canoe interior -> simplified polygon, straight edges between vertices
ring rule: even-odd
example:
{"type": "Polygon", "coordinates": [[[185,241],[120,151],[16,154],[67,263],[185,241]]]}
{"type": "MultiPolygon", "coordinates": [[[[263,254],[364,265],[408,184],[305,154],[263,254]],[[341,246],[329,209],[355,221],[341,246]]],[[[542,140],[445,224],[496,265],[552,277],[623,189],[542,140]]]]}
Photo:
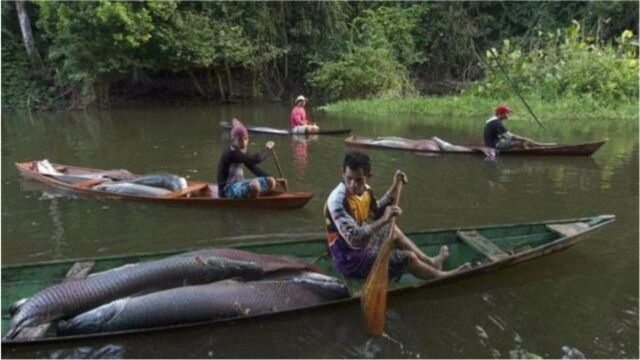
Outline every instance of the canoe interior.
{"type": "MultiPolygon", "coordinates": [[[[267,195],[251,199],[237,199],[221,198],[217,196],[217,184],[187,180],[187,186],[207,185],[213,193],[205,197],[195,191],[191,196],[167,197],[161,197],[118,193],[96,190],[89,187],[77,186],[73,183],[64,182],[54,177],[36,172],[31,168],[33,161],[14,164],[23,176],[60,189],[102,197],[119,198],[142,201],[210,206],[229,206],[236,207],[293,209],[303,207],[314,195],[309,192],[288,192],[274,191],[267,195]]],[[[107,170],[88,168],[52,163],[55,168],[65,175],[70,176],[103,173],[107,170]]]]}
{"type": "MultiPolygon", "coordinates": [[[[442,267],[446,270],[454,268],[466,262],[471,262],[473,267],[468,273],[477,273],[517,263],[565,248],[572,245],[586,233],[614,221],[614,215],[601,215],[593,217],[514,225],[498,225],[475,227],[463,229],[450,229],[415,232],[406,234],[427,254],[434,257],[442,245],[449,246],[450,255],[442,267]],[[502,251],[506,256],[503,260],[495,261],[461,239],[461,233],[474,233],[502,251]]],[[[10,319],[9,306],[20,299],[30,296],[44,288],[60,282],[64,279],[67,272],[76,262],[89,259],[74,259],[26,264],[10,265],[2,267],[2,335],[6,333],[10,319]]],[[[325,239],[303,240],[287,240],[275,239],[268,243],[247,243],[230,247],[258,253],[300,257],[316,265],[327,274],[345,280],[349,286],[353,296],[358,296],[363,280],[344,279],[334,266],[328,253],[325,239]]],[[[94,258],[95,264],[92,273],[106,270],[131,263],[161,259],[170,255],[187,251],[193,249],[183,249],[164,252],[94,258]]],[[[393,292],[414,287],[441,282],[446,279],[426,281],[420,280],[406,273],[399,281],[390,281],[388,290],[393,292]]]]}
{"type": "MultiPolygon", "coordinates": [[[[293,135],[290,130],[282,128],[263,127],[253,126],[245,126],[249,132],[256,133],[272,134],[281,135],[293,135]]],[[[320,129],[317,133],[307,134],[294,134],[297,135],[322,135],[343,134],[347,134],[351,132],[351,129],[320,129]]],[[[221,122],[220,126],[225,129],[231,129],[232,125],[228,122],[221,122]]]]}
{"type": "MultiPolygon", "coordinates": [[[[540,155],[569,156],[590,156],[602,146],[606,143],[606,140],[577,144],[563,144],[545,145],[537,146],[526,149],[513,149],[500,151],[498,155],[540,155]]],[[[399,146],[389,145],[383,145],[376,143],[377,139],[355,136],[351,136],[344,140],[348,145],[357,146],[383,148],[408,151],[441,154],[473,154],[484,155],[484,151],[478,150],[484,146],[480,144],[457,144],[469,148],[469,151],[451,151],[423,149],[419,150],[399,146]]],[[[404,139],[409,143],[416,140],[404,139]]]]}

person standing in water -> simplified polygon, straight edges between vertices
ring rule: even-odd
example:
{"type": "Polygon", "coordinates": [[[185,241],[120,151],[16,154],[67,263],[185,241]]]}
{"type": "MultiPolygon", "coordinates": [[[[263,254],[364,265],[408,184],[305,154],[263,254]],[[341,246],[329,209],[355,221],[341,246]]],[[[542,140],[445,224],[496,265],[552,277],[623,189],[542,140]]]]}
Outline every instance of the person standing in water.
{"type": "Polygon", "coordinates": [[[290,113],[290,129],[292,133],[297,134],[303,134],[316,133],[319,131],[319,127],[314,123],[308,120],[304,106],[305,106],[307,100],[302,94],[296,98],[294,107],[290,113]]]}

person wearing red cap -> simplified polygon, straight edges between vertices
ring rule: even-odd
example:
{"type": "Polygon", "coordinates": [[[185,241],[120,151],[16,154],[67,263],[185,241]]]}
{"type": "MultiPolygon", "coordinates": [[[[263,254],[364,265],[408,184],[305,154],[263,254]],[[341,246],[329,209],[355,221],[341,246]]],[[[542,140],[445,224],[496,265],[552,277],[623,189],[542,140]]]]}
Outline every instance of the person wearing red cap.
{"type": "Polygon", "coordinates": [[[296,98],[294,107],[290,113],[290,129],[292,133],[297,134],[303,134],[316,133],[319,131],[319,127],[315,123],[311,123],[307,118],[305,108],[304,108],[307,99],[301,95],[296,98]]]}
{"type": "Polygon", "coordinates": [[[498,150],[507,150],[513,148],[527,148],[532,145],[536,145],[538,143],[531,139],[511,133],[506,128],[503,123],[503,121],[508,119],[510,114],[513,112],[507,105],[499,105],[495,111],[495,116],[491,117],[486,123],[484,130],[484,142],[485,146],[498,150]]]}
{"type": "Polygon", "coordinates": [[[248,155],[247,150],[249,141],[248,136],[248,131],[240,121],[234,118],[233,121],[233,127],[230,133],[232,144],[224,150],[219,161],[217,181],[218,183],[218,196],[230,198],[247,198],[256,197],[262,194],[268,193],[274,189],[277,183],[285,183],[286,179],[275,179],[262,170],[257,165],[267,158],[269,152],[275,145],[273,141],[268,141],[263,149],[259,152],[253,155],[248,155]],[[253,179],[244,179],[244,174],[242,164],[258,177],[253,179]]]}

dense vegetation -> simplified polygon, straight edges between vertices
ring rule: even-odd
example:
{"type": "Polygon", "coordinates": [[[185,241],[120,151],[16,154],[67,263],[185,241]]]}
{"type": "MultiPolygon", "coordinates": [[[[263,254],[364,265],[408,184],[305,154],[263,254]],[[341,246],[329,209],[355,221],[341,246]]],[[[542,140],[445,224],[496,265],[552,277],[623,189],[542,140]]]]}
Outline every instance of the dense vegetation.
{"type": "Polygon", "coordinates": [[[411,97],[427,94],[455,94],[500,97],[513,95],[493,61],[484,54],[494,47],[511,77],[528,95],[535,94],[540,99],[591,97],[602,103],[637,99],[637,54],[638,2],[364,2],[188,2],[166,1],[122,2],[58,2],[2,2],[2,106],[6,109],[24,108],[49,109],[107,106],[121,100],[196,99],[220,101],[259,100],[287,101],[301,93],[312,96],[316,102],[350,99],[411,97]],[[32,52],[25,51],[24,36],[18,17],[21,5],[29,20],[33,38],[32,52]]]}

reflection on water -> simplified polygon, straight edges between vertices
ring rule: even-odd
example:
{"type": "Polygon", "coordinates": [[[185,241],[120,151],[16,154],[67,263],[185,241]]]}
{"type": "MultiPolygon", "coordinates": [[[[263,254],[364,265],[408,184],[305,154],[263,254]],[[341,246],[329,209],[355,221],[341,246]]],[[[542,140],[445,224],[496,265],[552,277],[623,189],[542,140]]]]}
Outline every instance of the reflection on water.
{"type": "Polygon", "coordinates": [[[42,358],[61,359],[118,359],[123,358],[123,350],[120,346],[112,345],[97,347],[97,348],[85,346],[78,347],[72,350],[65,350],[55,351],[51,353],[44,353],[42,358]]]}
{"type": "MultiPolygon", "coordinates": [[[[401,168],[410,176],[402,200],[403,215],[397,221],[405,231],[496,223],[512,223],[610,213],[617,214],[616,222],[572,249],[536,261],[464,281],[389,299],[386,335],[373,341],[365,332],[358,305],[271,320],[173,332],[56,345],[18,351],[3,348],[3,355],[13,357],[219,357],[399,358],[578,357],[600,358],[638,357],[638,125],[629,123],[600,124],[574,122],[554,123],[543,133],[534,133],[523,123],[512,123],[513,130],[545,141],[580,142],[606,137],[612,139],[592,157],[501,157],[487,162],[480,156],[449,155],[421,156],[409,152],[366,149],[373,161],[371,184],[378,194],[388,188],[395,170],[401,168]]],[[[253,105],[211,107],[124,109],[102,112],[31,114],[2,114],[2,264],[102,255],[106,255],[267,241],[275,236],[290,240],[322,235],[321,209],[327,196],[339,181],[341,163],[345,151],[344,136],[295,137],[252,134],[250,148],[255,149],[271,139],[277,143],[278,157],[292,190],[312,190],[315,196],[306,207],[295,211],[275,211],[168,206],[119,200],[107,200],[57,191],[35,182],[22,180],[12,163],[43,158],[56,162],[96,168],[127,168],[138,173],[167,172],[214,182],[220,153],[228,143],[228,132],[220,130],[217,123],[235,116],[250,124],[274,126],[289,113],[288,107],[253,105]]],[[[385,122],[361,118],[345,118],[318,113],[328,128],[351,127],[354,135],[423,138],[439,135],[454,143],[478,142],[485,119],[448,119],[425,126],[420,119],[400,118],[385,122]]],[[[273,161],[263,163],[266,172],[277,173],[273,161]]]]}
{"type": "Polygon", "coordinates": [[[64,229],[62,221],[58,203],[58,199],[54,197],[50,201],[49,212],[53,224],[53,228],[51,232],[51,238],[50,242],[52,246],[53,252],[53,256],[56,258],[63,258],[63,251],[66,244],[64,240],[64,229]]]}
{"type": "Polygon", "coordinates": [[[308,155],[310,144],[319,141],[319,135],[292,135],[291,138],[291,152],[293,160],[293,165],[295,169],[295,174],[296,178],[301,179],[305,178],[306,170],[308,166],[308,155]]]}

